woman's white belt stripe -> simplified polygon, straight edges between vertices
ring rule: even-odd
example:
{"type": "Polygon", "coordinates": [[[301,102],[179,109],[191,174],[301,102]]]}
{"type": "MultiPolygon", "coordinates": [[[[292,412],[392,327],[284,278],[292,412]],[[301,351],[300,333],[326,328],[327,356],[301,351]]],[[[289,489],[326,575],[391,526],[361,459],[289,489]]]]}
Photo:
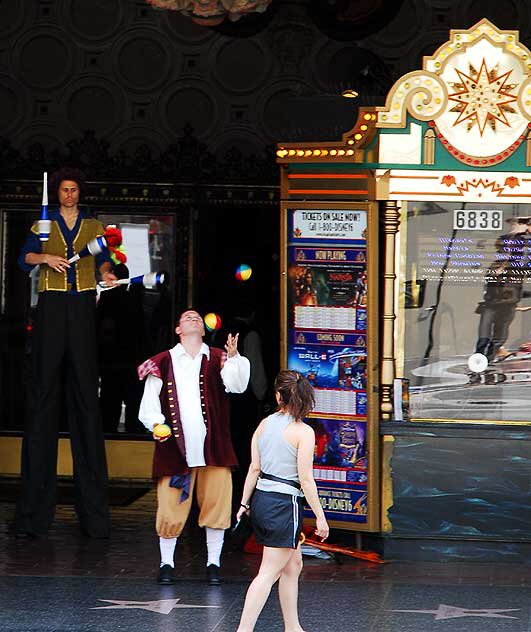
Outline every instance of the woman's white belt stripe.
{"type": "Polygon", "coordinates": [[[298,524],[298,505],[297,500],[295,496],[292,496],[293,518],[293,541],[294,549],[297,545],[296,539],[298,524]]]}

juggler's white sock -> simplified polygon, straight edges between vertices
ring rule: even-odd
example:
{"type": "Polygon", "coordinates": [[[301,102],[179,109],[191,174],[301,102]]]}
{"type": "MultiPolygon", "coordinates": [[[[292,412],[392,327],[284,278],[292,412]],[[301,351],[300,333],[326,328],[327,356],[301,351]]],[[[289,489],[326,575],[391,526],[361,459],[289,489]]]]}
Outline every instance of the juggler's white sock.
{"type": "Polygon", "coordinates": [[[167,538],[159,537],[159,546],[160,550],[161,558],[160,566],[169,565],[173,568],[174,566],[174,552],[176,547],[177,539],[176,537],[172,538],[167,538]]]}
{"type": "Polygon", "coordinates": [[[224,529],[216,529],[205,527],[206,533],[206,540],[208,556],[207,566],[213,564],[220,567],[220,558],[224,540],[224,529]]]}

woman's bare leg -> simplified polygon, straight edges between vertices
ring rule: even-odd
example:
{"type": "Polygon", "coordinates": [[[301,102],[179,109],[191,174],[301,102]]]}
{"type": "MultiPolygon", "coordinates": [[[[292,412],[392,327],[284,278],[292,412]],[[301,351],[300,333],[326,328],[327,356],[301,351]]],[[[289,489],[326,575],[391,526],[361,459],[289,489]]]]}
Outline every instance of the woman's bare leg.
{"type": "Polygon", "coordinates": [[[278,579],[284,567],[285,567],[293,553],[293,549],[281,548],[264,547],[263,555],[261,565],[257,575],[249,587],[246,596],[243,610],[237,632],[253,632],[257,619],[265,604],[269,596],[272,586],[278,579]]]}
{"type": "Polygon", "coordinates": [[[300,546],[293,551],[290,559],[283,569],[279,581],[279,597],[285,628],[285,632],[303,632],[298,617],[298,588],[299,576],[303,566],[300,546]]]}

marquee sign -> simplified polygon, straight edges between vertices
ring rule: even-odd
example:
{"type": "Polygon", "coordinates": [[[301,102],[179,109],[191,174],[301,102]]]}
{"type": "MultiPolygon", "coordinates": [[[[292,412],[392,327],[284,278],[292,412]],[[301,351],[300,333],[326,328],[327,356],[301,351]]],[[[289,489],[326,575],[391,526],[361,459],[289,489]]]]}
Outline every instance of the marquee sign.
{"type": "MultiPolygon", "coordinates": [[[[514,153],[527,138],[531,117],[531,52],[519,42],[517,31],[502,31],[485,19],[469,30],[451,30],[449,41],[439,48],[434,55],[424,58],[423,69],[406,74],[393,87],[388,96],[385,107],[378,108],[376,128],[405,128],[408,123],[407,114],[418,121],[428,122],[433,134],[453,157],[466,165],[483,168],[501,163],[514,153]]],[[[392,144],[384,141],[379,162],[395,162],[392,144]]],[[[417,143],[421,143],[421,135],[417,134],[417,143]]]]}

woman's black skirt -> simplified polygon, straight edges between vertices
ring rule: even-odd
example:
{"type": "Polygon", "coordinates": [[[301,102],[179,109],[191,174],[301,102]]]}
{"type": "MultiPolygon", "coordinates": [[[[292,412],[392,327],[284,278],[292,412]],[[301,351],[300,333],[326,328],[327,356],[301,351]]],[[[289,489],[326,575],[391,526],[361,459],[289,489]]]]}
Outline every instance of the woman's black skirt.
{"type": "Polygon", "coordinates": [[[257,543],[274,548],[297,548],[299,541],[302,524],[303,497],[276,492],[268,492],[260,490],[255,490],[251,504],[251,521],[257,543]]]}

